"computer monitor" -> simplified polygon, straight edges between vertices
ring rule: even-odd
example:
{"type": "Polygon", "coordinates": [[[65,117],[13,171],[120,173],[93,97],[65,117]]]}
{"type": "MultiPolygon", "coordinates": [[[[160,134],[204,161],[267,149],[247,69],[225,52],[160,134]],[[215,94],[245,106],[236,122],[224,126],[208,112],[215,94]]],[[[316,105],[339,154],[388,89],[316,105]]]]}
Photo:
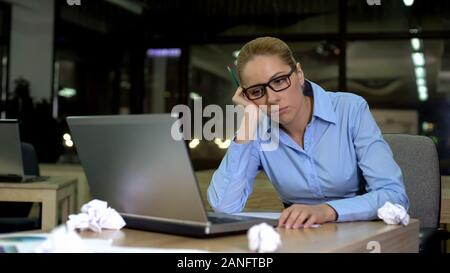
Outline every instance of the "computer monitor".
{"type": "Polygon", "coordinates": [[[19,127],[18,120],[14,119],[0,119],[0,179],[4,181],[20,181],[23,179],[24,175],[21,146],[19,127]]]}

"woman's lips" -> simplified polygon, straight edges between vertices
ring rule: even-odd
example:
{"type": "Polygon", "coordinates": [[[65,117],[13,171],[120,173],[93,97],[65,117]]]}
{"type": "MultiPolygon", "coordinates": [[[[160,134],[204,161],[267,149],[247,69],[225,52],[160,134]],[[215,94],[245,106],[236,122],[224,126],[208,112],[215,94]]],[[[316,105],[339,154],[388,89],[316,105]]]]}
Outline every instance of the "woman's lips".
{"type": "Polygon", "coordinates": [[[280,107],[277,112],[276,110],[274,113],[279,113],[277,114],[281,115],[287,112],[287,111],[289,107],[287,106],[283,107],[280,107]]]}
{"type": "Polygon", "coordinates": [[[282,115],[288,112],[290,107],[289,106],[279,107],[279,105],[269,105],[267,110],[268,110],[267,114],[271,116],[271,118],[273,118],[277,119],[282,115]]]}
{"type": "MultiPolygon", "coordinates": [[[[278,107],[278,110],[272,109],[270,110],[272,110],[270,116],[271,114],[271,118],[277,119],[281,117],[283,115],[289,111],[289,106],[284,106],[286,107],[278,107]]],[[[271,106],[270,108],[272,108],[271,106]]]]}

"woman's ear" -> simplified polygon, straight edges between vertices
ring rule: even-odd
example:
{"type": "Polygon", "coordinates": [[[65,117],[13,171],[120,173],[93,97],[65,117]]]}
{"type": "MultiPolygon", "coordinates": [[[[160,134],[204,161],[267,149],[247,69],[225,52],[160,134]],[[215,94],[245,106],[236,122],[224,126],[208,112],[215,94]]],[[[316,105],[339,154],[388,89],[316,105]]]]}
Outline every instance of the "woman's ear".
{"type": "Polygon", "coordinates": [[[304,85],[304,74],[300,64],[301,63],[297,63],[296,66],[296,72],[299,78],[301,86],[302,85],[304,85]]]}

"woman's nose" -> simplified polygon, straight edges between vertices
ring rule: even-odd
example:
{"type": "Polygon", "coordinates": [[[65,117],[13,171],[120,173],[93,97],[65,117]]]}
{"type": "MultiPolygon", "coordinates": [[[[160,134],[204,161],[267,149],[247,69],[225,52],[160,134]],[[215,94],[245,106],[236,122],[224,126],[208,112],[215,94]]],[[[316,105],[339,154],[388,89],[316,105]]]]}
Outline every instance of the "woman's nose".
{"type": "Polygon", "coordinates": [[[279,93],[274,91],[271,89],[267,87],[266,88],[266,92],[267,100],[269,104],[274,104],[280,101],[281,98],[279,93]]]}

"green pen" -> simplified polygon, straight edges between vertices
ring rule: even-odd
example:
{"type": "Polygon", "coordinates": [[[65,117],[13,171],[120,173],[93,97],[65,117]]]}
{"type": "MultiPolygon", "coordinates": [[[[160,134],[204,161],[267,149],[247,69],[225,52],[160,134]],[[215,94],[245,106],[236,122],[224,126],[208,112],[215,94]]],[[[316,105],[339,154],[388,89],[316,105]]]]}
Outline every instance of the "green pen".
{"type": "Polygon", "coordinates": [[[227,68],[237,88],[238,87],[239,87],[240,84],[239,81],[233,71],[228,65],[227,68]]]}

